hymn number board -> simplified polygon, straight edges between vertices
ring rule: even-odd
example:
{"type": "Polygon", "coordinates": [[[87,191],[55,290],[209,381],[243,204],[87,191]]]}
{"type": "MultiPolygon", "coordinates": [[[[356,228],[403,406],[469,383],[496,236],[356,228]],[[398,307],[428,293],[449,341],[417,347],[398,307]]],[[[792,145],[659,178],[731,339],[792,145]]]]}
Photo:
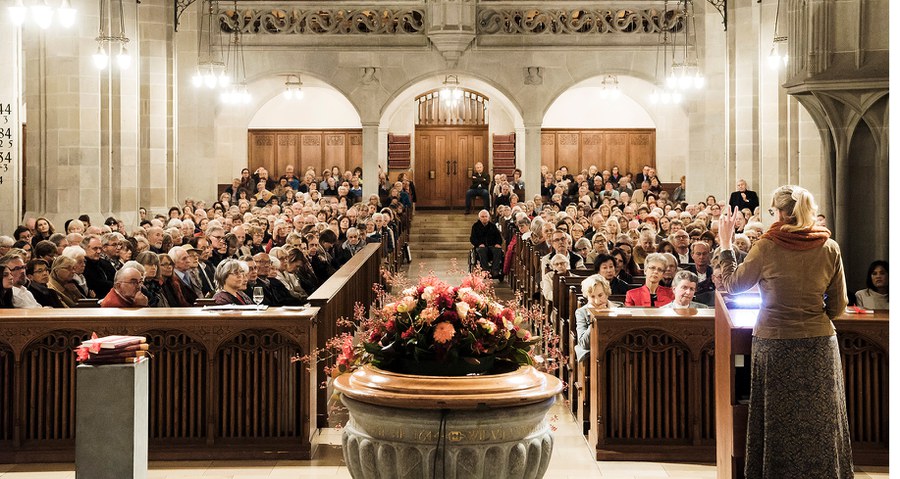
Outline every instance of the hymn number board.
{"type": "Polygon", "coordinates": [[[0,102],[0,184],[4,184],[5,181],[9,181],[4,177],[9,173],[12,168],[12,162],[18,146],[17,129],[13,120],[14,107],[12,103],[8,102],[0,102]]]}

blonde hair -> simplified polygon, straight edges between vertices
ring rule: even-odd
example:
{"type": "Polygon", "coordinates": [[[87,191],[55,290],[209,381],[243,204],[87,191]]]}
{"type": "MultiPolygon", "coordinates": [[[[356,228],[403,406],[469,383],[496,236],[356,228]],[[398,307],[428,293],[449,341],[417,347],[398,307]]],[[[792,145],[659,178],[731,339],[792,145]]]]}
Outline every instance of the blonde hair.
{"type": "Polygon", "coordinates": [[[581,282],[582,294],[587,295],[591,294],[595,288],[599,286],[605,293],[608,296],[612,295],[611,287],[605,278],[598,274],[591,275],[581,282]]]}
{"type": "Polygon", "coordinates": [[[817,206],[812,194],[804,188],[794,185],[785,185],[776,189],[773,193],[772,206],[786,214],[786,219],[785,224],[780,228],[784,231],[792,232],[806,230],[814,226],[817,213],[817,206]]]}

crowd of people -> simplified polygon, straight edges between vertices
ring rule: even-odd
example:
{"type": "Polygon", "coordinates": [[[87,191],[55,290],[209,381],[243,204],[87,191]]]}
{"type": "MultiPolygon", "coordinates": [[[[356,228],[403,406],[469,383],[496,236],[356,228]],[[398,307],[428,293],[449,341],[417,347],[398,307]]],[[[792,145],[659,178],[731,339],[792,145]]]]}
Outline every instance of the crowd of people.
{"type": "MultiPolygon", "coordinates": [[[[671,192],[663,188],[654,168],[645,165],[638,174],[623,173],[615,165],[609,170],[601,170],[594,166],[572,175],[564,165],[551,173],[545,165],[542,169],[542,192],[521,203],[514,192],[511,202],[498,200],[498,192],[521,191],[519,171],[510,182],[504,175],[495,175],[485,191],[492,190],[490,208],[481,211],[472,229],[470,239],[481,268],[499,278],[509,273],[519,230],[522,240],[530,242],[542,257],[542,295],[551,302],[553,275],[569,275],[576,269],[592,268],[596,275],[583,285],[583,294],[590,299],[590,308],[618,306],[609,296],[619,297],[626,307],[712,307],[715,289],[721,289],[720,245],[717,239],[719,217],[726,211],[737,208],[732,249],[739,264],[768,229],[762,224],[759,196],[741,178],[726,204],[711,194],[699,203],[685,203],[685,179],[671,192]],[[592,293],[595,289],[606,294],[592,293]]],[[[867,284],[850,300],[865,308],[886,310],[888,284],[887,261],[875,261],[870,269],[867,284]]],[[[478,188],[491,178],[477,164],[466,204],[483,193],[478,188]]],[[[816,226],[825,226],[825,215],[817,215],[816,226]]]]}
{"type": "Polygon", "coordinates": [[[400,232],[400,220],[414,196],[414,186],[404,177],[389,185],[384,174],[380,175],[379,194],[363,199],[361,169],[341,172],[338,168],[306,172],[302,178],[295,176],[292,165],[275,181],[264,167],[252,173],[246,168],[213,204],[191,198],[161,214],[152,214],[142,207],[139,211],[140,224],[129,231],[121,219],[109,217],[99,225],[86,215],[67,220],[60,230],[45,217],[28,218],[9,236],[0,236],[0,308],[76,307],[81,300],[98,300],[102,307],[186,307],[195,305],[200,298],[216,304],[252,304],[254,291],[263,293],[262,304],[273,306],[299,305],[345,263],[368,243],[383,243],[392,248],[400,232]]]}

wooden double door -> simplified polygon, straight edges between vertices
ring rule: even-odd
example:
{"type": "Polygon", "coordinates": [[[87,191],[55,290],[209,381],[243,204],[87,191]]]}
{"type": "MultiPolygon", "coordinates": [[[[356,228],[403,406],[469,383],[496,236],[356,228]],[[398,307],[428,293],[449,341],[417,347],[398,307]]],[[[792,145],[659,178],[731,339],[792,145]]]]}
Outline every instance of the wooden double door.
{"type": "Polygon", "coordinates": [[[482,127],[415,127],[415,156],[414,179],[417,191],[417,206],[428,207],[438,207],[461,208],[465,206],[465,194],[470,185],[470,176],[477,162],[483,163],[486,171],[490,171],[488,160],[488,130],[486,125],[482,127]]]}

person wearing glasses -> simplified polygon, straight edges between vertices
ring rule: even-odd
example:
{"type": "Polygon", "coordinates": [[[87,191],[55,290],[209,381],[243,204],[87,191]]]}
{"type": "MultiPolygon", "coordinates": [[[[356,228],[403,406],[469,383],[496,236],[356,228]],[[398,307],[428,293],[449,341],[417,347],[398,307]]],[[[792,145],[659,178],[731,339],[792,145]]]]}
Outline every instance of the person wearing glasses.
{"type": "Polygon", "coordinates": [[[641,287],[632,289],[627,292],[625,304],[628,307],[647,307],[651,308],[664,306],[674,300],[674,294],[671,288],[665,287],[660,284],[668,265],[667,261],[663,254],[657,253],[652,253],[645,258],[645,284],[641,287]]]}
{"type": "Polygon", "coordinates": [[[26,286],[33,295],[37,302],[46,307],[60,308],[63,307],[55,292],[49,289],[48,284],[50,277],[50,267],[48,261],[41,259],[30,260],[26,265],[26,286]]]}
{"type": "Polygon", "coordinates": [[[253,303],[250,297],[244,292],[247,288],[249,268],[247,264],[241,261],[233,259],[226,259],[217,266],[215,277],[218,288],[217,292],[213,297],[215,304],[220,305],[234,304],[239,305],[248,305],[253,303]]]}
{"type": "Polygon", "coordinates": [[[57,296],[63,306],[71,308],[77,306],[77,301],[86,297],[76,283],[74,279],[77,266],[77,260],[68,255],[64,254],[57,257],[52,264],[50,278],[48,286],[57,296]]]}
{"type": "Polygon", "coordinates": [[[148,306],[148,299],[141,291],[144,282],[143,278],[143,274],[136,266],[128,265],[122,267],[115,275],[112,289],[109,292],[101,301],[101,307],[114,307],[119,308],[142,307],[148,306]]]}
{"type": "Polygon", "coordinates": [[[13,306],[18,309],[30,309],[41,308],[42,306],[34,297],[32,293],[24,286],[27,284],[26,273],[26,267],[21,250],[14,248],[0,259],[0,265],[5,266],[7,272],[11,273],[11,280],[12,298],[13,306]]]}
{"type": "Polygon", "coordinates": [[[357,253],[364,248],[366,244],[362,239],[362,234],[356,227],[351,227],[346,230],[346,240],[337,248],[335,260],[338,268],[347,262],[357,253]]]}
{"type": "Polygon", "coordinates": [[[786,185],[774,190],[770,212],[777,219],[738,266],[732,248],[739,208],[723,212],[718,223],[723,287],[730,293],[740,293],[758,285],[761,302],[752,337],[750,398],[746,448],[745,477],[772,477],[851,478],[854,472],[840,352],[833,322],[847,307],[845,278],[840,249],[827,229],[816,225],[817,206],[811,193],[800,186],[786,185]]]}

